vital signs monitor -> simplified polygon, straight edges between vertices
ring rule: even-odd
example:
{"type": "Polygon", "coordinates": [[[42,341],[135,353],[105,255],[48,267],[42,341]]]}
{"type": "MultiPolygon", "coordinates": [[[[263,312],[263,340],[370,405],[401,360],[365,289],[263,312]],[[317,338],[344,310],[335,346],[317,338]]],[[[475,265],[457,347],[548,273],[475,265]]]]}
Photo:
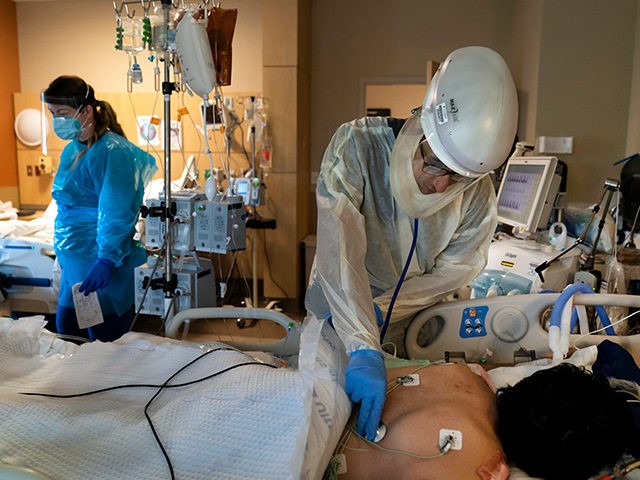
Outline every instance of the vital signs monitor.
{"type": "Polygon", "coordinates": [[[561,177],[555,173],[557,162],[557,157],[511,157],[507,163],[499,189],[497,200],[498,222],[511,226],[520,233],[534,233],[539,229],[544,229],[547,225],[560,185],[561,177]]]}

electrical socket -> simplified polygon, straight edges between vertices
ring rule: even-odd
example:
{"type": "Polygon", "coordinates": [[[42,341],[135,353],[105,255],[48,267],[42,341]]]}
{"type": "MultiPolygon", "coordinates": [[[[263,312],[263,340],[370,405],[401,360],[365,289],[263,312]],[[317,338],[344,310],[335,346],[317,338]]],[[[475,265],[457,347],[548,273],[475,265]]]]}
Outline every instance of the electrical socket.
{"type": "Polygon", "coordinates": [[[52,158],[47,155],[41,155],[38,160],[38,165],[36,168],[37,172],[36,173],[37,175],[42,174],[50,174],[53,172],[52,163],[52,158]]]}

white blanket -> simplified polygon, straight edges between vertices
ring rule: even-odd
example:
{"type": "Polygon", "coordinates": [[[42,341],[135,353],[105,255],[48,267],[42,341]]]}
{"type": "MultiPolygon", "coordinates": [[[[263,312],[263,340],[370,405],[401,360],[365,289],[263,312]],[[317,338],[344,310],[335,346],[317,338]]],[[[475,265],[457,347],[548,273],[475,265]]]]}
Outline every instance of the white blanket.
{"type": "MultiPolygon", "coordinates": [[[[119,385],[162,384],[181,367],[201,356],[207,350],[192,343],[171,341],[155,336],[152,341],[139,334],[128,334],[116,343],[87,343],[64,354],[43,355],[39,336],[24,334],[30,329],[22,327],[20,332],[0,327],[0,462],[34,468],[57,479],[171,479],[168,465],[145,417],[144,407],[158,391],[158,387],[130,387],[74,398],[51,398],[21,395],[21,392],[72,394],[119,385]]],[[[220,350],[203,356],[169,383],[175,384],[192,381],[211,375],[216,376],[187,386],[164,389],[150,405],[148,413],[168,456],[177,479],[254,479],[321,478],[324,465],[308,466],[321,458],[329,456],[349,415],[347,398],[331,374],[324,373],[319,385],[314,362],[312,371],[287,368],[273,368],[262,365],[234,366],[257,362],[250,355],[234,350],[220,350]],[[314,413],[314,391],[329,391],[333,397],[321,399],[334,426],[330,429],[314,432],[321,444],[306,442],[314,413]]],[[[210,348],[230,348],[222,343],[210,348]]]]}
{"type": "Polygon", "coordinates": [[[31,220],[19,220],[17,214],[17,210],[11,206],[11,202],[0,202],[0,238],[17,238],[34,240],[44,243],[52,244],[53,238],[53,224],[57,211],[57,205],[52,201],[42,215],[31,220]]]}

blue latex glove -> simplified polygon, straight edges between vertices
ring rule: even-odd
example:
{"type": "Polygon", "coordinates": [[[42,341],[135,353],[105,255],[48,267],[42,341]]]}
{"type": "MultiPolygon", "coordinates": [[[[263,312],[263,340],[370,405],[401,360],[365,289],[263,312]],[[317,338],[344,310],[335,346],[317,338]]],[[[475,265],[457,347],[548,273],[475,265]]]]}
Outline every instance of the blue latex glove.
{"type": "Polygon", "coordinates": [[[90,269],[85,279],[79,287],[79,292],[84,292],[85,296],[89,295],[90,293],[107,286],[111,278],[115,264],[111,261],[106,259],[101,259],[99,258],[90,269]]]}
{"type": "Polygon", "coordinates": [[[361,402],[357,425],[357,433],[373,442],[380,422],[386,395],[386,371],[382,353],[371,349],[352,351],[346,370],[346,383],[345,390],[353,403],[361,402]]]}

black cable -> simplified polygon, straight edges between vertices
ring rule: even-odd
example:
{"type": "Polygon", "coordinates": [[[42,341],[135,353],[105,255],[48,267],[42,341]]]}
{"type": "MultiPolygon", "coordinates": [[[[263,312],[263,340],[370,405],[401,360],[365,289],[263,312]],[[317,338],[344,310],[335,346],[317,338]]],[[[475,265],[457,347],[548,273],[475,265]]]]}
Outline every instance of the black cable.
{"type": "MultiPolygon", "coordinates": [[[[175,476],[172,463],[157,433],[150,417],[148,413],[148,409],[153,401],[159,396],[163,389],[168,387],[168,382],[186,368],[207,354],[212,351],[209,351],[185,365],[170,377],[166,381],[146,404],[144,409],[144,413],[157,443],[161,450],[170,471],[171,479],[174,480],[175,476]]],[[[272,368],[278,368],[276,366],[259,362],[247,362],[245,363],[233,365],[202,379],[203,380],[216,376],[242,366],[255,365],[261,365],[268,366],[272,368]]]]}
{"type": "MultiPolygon", "coordinates": [[[[272,281],[279,289],[284,295],[286,299],[290,299],[291,298],[283,287],[277,282],[273,276],[271,268],[271,265],[268,253],[266,242],[266,238],[265,238],[262,243],[263,243],[263,248],[267,265],[267,271],[269,272],[269,276],[272,281]]],[[[266,231],[265,234],[266,236],[266,231]]]]}
{"type": "Polygon", "coordinates": [[[139,384],[119,385],[77,394],[52,394],[32,392],[19,392],[23,395],[38,396],[53,398],[70,398],[86,396],[98,393],[124,388],[144,387],[158,389],[145,406],[143,411],[156,442],[160,448],[169,469],[172,480],[175,480],[175,475],[172,463],[147,411],[151,404],[165,388],[173,388],[187,386],[207,380],[237,368],[245,366],[256,365],[264,366],[272,368],[278,368],[277,366],[256,361],[241,363],[230,366],[212,374],[195,380],[178,384],[168,385],[169,382],[187,368],[206,356],[212,353],[223,350],[241,352],[236,349],[232,348],[221,347],[207,351],[189,362],[175,372],[161,385],[153,384],[139,384]]]}

